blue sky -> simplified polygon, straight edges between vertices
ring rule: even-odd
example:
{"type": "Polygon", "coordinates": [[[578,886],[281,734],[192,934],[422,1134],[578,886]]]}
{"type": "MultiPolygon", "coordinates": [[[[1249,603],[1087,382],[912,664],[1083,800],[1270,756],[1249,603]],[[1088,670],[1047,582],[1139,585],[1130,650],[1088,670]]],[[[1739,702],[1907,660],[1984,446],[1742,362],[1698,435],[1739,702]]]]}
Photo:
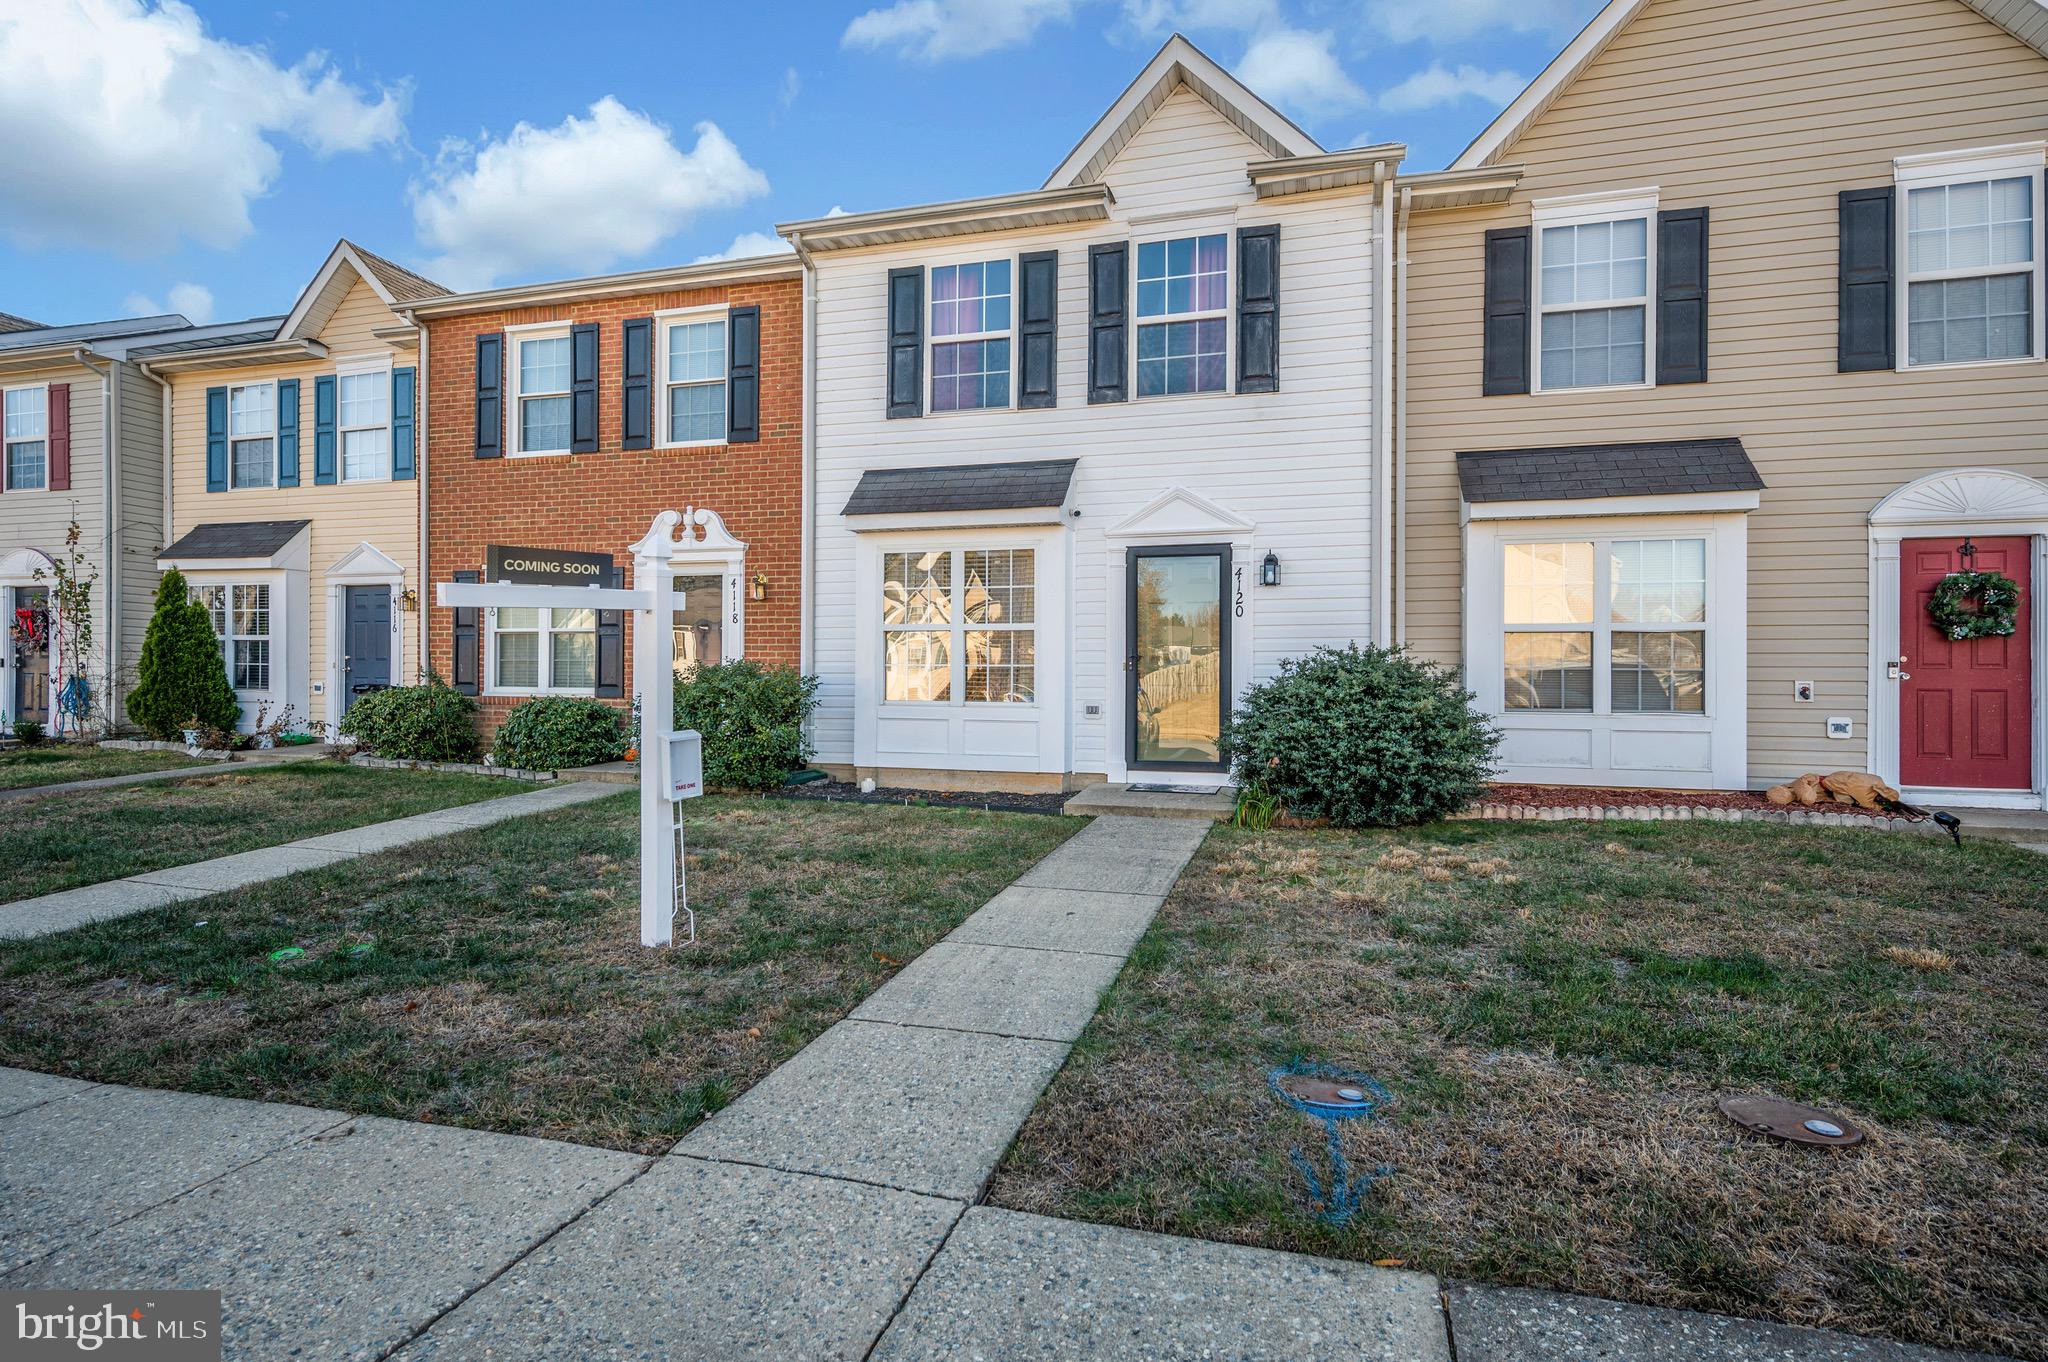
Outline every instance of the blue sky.
{"type": "Polygon", "coordinates": [[[470,287],[672,263],[766,246],[775,221],[1036,187],[1170,32],[1179,28],[1331,148],[1389,139],[1409,144],[1411,170],[1442,167],[1597,8],[1600,0],[857,0],[844,4],[432,4],[379,0],[303,5],[224,0],[0,0],[0,309],[55,324],[159,307],[220,320],[286,310],[338,236],[346,235],[452,286],[470,287]]]}

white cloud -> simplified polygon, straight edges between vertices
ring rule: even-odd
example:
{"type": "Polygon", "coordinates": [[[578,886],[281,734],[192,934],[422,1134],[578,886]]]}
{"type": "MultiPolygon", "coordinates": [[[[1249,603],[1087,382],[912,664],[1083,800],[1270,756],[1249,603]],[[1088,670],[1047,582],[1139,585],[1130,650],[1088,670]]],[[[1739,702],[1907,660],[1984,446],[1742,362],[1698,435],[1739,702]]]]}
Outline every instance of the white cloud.
{"type": "Polygon", "coordinates": [[[1574,30],[1596,12],[1601,0],[1367,0],[1368,20],[1386,37],[1396,42],[1428,41],[1435,43],[1457,42],[1490,31],[1561,33],[1574,30]]]}
{"type": "Polygon", "coordinates": [[[551,129],[520,123],[502,139],[486,138],[480,147],[459,141],[446,143],[427,181],[411,188],[417,231],[424,246],[437,254],[428,273],[456,288],[479,287],[509,275],[555,267],[583,275],[648,252],[707,210],[734,206],[769,192],[767,179],[714,123],[698,123],[695,143],[687,152],[678,148],[666,127],[606,96],[592,105],[587,116],[572,115],[551,129]]]}
{"type": "Polygon", "coordinates": [[[1368,96],[1348,77],[1332,48],[1332,34],[1282,28],[1263,32],[1254,39],[1236,68],[1236,74],[1248,87],[1269,101],[1317,113],[1354,108],[1366,102],[1368,96]]]}
{"type": "Polygon", "coordinates": [[[778,93],[778,102],[781,108],[786,109],[793,105],[801,91],[801,77],[797,69],[793,66],[785,68],[778,93]]]}
{"type": "Polygon", "coordinates": [[[725,250],[696,258],[694,264],[793,252],[794,246],[772,233],[750,231],[738,234],[725,250]]]}
{"type": "Polygon", "coordinates": [[[131,255],[169,252],[185,237],[218,249],[233,246],[250,232],[249,204],[270,190],[281,169],[280,141],[292,140],[321,155],[370,149],[403,139],[404,86],[368,92],[344,80],[323,54],[310,54],[291,67],[281,67],[264,51],[209,35],[194,10],[176,0],[7,0],[0,23],[0,185],[7,186],[0,230],[26,248],[88,242],[131,255]]]}
{"type": "Polygon", "coordinates": [[[1436,62],[1384,91],[1377,101],[1379,107],[1392,112],[1414,112],[1453,103],[1466,98],[1478,99],[1503,108],[1516,97],[1528,82],[1512,70],[1488,71],[1470,64],[1462,64],[1453,69],[1436,62]]]}
{"type": "Polygon", "coordinates": [[[195,325],[205,325],[214,318],[216,304],[210,289],[197,283],[181,282],[172,286],[167,295],[167,305],[160,306],[152,297],[139,293],[129,295],[124,303],[125,310],[132,316],[146,316],[176,313],[184,316],[195,325]]]}
{"type": "Polygon", "coordinates": [[[1123,19],[1128,27],[1141,36],[1151,37],[1174,31],[1207,30],[1252,30],[1278,22],[1280,15],[1278,0],[1121,0],[1123,19]]]}
{"type": "Polygon", "coordinates": [[[843,46],[893,50],[900,55],[926,61],[937,61],[949,57],[970,57],[1025,43],[1045,24],[1070,19],[1081,0],[897,0],[893,4],[861,14],[850,22],[841,37],[843,46]]]}

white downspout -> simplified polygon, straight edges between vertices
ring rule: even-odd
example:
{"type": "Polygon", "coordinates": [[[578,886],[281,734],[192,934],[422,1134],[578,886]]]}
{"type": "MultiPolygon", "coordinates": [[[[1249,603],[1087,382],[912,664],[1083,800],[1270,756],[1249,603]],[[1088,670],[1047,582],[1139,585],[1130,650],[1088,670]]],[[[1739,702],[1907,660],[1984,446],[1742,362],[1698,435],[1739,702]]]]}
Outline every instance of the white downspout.
{"type": "MultiPolygon", "coordinates": [[[[405,314],[419,335],[419,356],[415,381],[414,452],[418,508],[418,605],[415,629],[418,658],[414,681],[423,683],[429,666],[428,604],[430,597],[428,514],[429,442],[428,438],[429,338],[428,328],[415,316],[405,314]]],[[[396,603],[402,619],[403,599],[396,603]]]]}
{"type": "Polygon", "coordinates": [[[1391,340],[1392,186],[1386,162],[1375,162],[1374,172],[1373,387],[1372,557],[1373,575],[1371,639],[1383,646],[1391,642],[1392,510],[1391,463],[1393,385],[1391,340]]]}
{"type": "Polygon", "coordinates": [[[1408,403],[1407,291],[1409,270],[1408,235],[1413,189],[1400,187],[1396,234],[1395,327],[1394,343],[1396,356],[1394,466],[1393,488],[1395,525],[1391,557],[1395,564],[1393,638],[1396,643],[1407,643],[1408,501],[1407,425],[1408,403]]]}
{"type": "Polygon", "coordinates": [[[816,311],[817,305],[815,260],[800,238],[792,238],[792,244],[803,266],[802,319],[801,463],[800,580],[799,591],[800,637],[799,671],[809,675],[813,670],[815,658],[814,646],[815,606],[813,589],[816,527],[815,504],[816,442],[816,311]]]}

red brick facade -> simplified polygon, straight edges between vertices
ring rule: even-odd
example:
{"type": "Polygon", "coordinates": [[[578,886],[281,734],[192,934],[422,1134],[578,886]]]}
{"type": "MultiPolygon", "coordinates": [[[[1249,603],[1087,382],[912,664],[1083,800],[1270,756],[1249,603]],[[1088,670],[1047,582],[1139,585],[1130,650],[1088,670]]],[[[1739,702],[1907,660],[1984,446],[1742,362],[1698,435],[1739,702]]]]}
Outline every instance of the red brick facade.
{"type": "MultiPolygon", "coordinates": [[[[684,291],[633,295],[429,319],[426,486],[428,578],[432,583],[450,581],[458,570],[482,570],[487,544],[609,553],[631,579],[630,545],[642,537],[658,511],[696,506],[712,508],[747,549],[746,576],[766,575],[766,599],[745,601],[744,653],[765,663],[798,665],[802,499],[801,279],[787,278],[684,291]],[[760,441],[678,449],[623,450],[621,446],[621,322],[673,309],[721,304],[761,307],[760,441]],[[599,325],[599,450],[592,455],[474,458],[476,335],[547,321],[599,325]]],[[[427,608],[430,664],[442,677],[452,676],[453,618],[450,609],[427,608]]],[[[522,697],[480,696],[486,738],[522,697]]],[[[627,696],[631,696],[632,623],[627,616],[627,696]]]]}

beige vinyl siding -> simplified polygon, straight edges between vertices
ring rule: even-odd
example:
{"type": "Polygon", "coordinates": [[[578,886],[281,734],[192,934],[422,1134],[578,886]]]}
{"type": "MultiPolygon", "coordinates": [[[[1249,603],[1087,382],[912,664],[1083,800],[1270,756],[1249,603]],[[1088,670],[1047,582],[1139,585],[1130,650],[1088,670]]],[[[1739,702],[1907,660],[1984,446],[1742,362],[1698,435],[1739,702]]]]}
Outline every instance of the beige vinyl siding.
{"type": "MultiPolygon", "coordinates": [[[[397,350],[373,334],[374,329],[395,326],[399,321],[367,284],[358,281],[317,337],[329,352],[324,360],[189,372],[173,376],[173,538],[202,523],[310,519],[309,677],[317,684],[326,681],[328,592],[325,571],[360,543],[368,542],[403,566],[407,587],[419,591],[419,481],[314,485],[314,378],[335,372],[337,363],[371,356],[388,357],[395,368],[417,365],[417,350],[397,350]],[[293,378],[300,380],[300,487],[210,492],[206,490],[205,400],[208,388],[293,378]]],[[[394,681],[417,677],[417,628],[422,612],[403,615],[404,642],[393,654],[394,681]]],[[[310,723],[328,722],[329,695],[310,695],[310,723]]]]}
{"type": "Polygon", "coordinates": [[[1409,243],[1407,636],[1426,653],[1453,660],[1460,652],[1462,565],[1456,451],[1618,440],[1740,436],[1769,486],[1750,521],[1749,632],[1750,779],[1760,785],[1806,770],[1857,766],[1865,761],[1869,602],[1868,512],[1886,493],[1921,474],[1977,464],[2048,476],[2048,367],[2037,363],[1900,373],[1836,372],[1837,191],[1891,184],[1894,156],[2028,141],[2048,136],[2048,60],[1954,0],[1654,0],[1498,160],[1527,167],[1510,205],[1414,215],[1409,243]],[[1653,187],[1663,208],[1710,207],[1710,382],[1670,388],[1482,398],[1480,391],[1483,232],[1530,222],[1532,198],[1653,187]],[[1827,715],[1855,717],[1854,741],[1826,740],[1827,715]],[[1816,703],[1793,704],[1794,680],[1815,681],[1816,703]]]}
{"type": "Polygon", "coordinates": [[[129,361],[117,365],[120,414],[118,466],[119,486],[118,524],[121,620],[117,686],[123,696],[133,681],[160,574],[155,558],[164,544],[163,457],[163,388],[129,361]]]}
{"type": "MultiPolygon", "coordinates": [[[[0,379],[0,390],[50,383],[69,384],[71,484],[68,491],[0,491],[0,554],[27,547],[40,550],[55,561],[64,558],[66,533],[74,520],[82,527],[81,548],[104,584],[109,573],[104,526],[104,392],[100,373],[74,362],[0,379]]],[[[107,596],[103,588],[94,595],[95,638],[104,641],[108,627],[107,596]]],[[[104,666],[104,646],[92,666],[96,675],[104,666]]],[[[0,684],[12,686],[12,677],[0,671],[0,684]]]]}

